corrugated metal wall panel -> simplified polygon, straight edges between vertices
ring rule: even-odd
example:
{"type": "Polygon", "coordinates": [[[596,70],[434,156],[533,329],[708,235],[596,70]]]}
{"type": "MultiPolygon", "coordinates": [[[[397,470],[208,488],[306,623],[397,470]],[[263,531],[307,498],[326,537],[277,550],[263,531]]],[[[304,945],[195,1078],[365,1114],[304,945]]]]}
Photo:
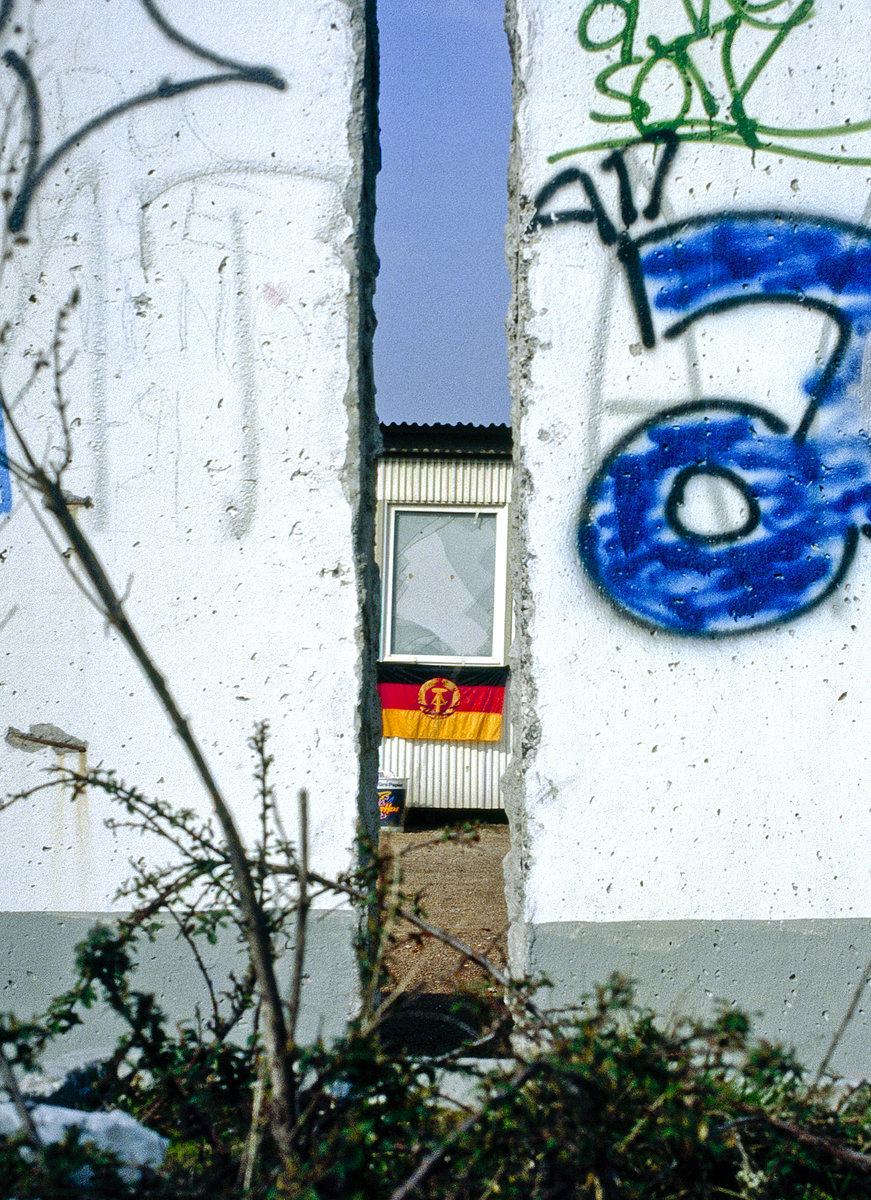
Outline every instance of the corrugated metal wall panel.
{"type": "Polygon", "coordinates": [[[378,503],[503,505],[509,503],[511,486],[511,465],[508,461],[487,459],[382,459],[379,465],[378,478],[378,503]]]}
{"type": "Polygon", "coordinates": [[[456,809],[460,808],[497,810],[502,808],[501,777],[507,767],[511,751],[510,695],[507,687],[506,692],[502,739],[497,743],[410,740],[397,738],[382,739],[380,754],[380,767],[386,774],[408,779],[407,806],[456,809]]]}

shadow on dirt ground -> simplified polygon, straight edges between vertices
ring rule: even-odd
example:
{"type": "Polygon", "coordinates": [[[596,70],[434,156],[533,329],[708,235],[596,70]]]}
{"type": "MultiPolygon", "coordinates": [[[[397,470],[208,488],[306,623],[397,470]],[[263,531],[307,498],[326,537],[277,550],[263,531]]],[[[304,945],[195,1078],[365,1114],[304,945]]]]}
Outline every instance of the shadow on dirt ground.
{"type": "MultiPolygon", "coordinates": [[[[411,809],[403,831],[382,832],[381,849],[386,854],[385,881],[400,875],[403,896],[416,897],[429,921],[456,936],[503,972],[507,962],[507,917],[502,862],[509,849],[509,830],[503,814],[411,809]]],[[[405,922],[397,922],[387,964],[390,985],[398,995],[382,1028],[385,1045],[420,1055],[439,1055],[471,1043],[471,1052],[488,1057],[497,1055],[511,1025],[500,987],[483,969],[432,937],[422,936],[405,922]]]]}

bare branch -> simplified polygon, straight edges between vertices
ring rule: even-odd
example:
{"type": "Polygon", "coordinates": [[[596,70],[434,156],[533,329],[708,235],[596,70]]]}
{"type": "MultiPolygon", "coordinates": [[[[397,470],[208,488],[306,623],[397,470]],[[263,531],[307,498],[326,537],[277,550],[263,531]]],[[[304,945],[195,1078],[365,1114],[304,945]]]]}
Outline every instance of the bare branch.
{"type": "Polygon", "coordinates": [[[296,930],[293,967],[288,1008],[288,1035],[291,1042],[295,1042],[300,1005],[305,952],[307,919],[310,903],[308,892],[308,842],[309,838],[308,815],[308,792],[302,788],[298,794],[299,826],[299,869],[298,884],[299,890],[296,917],[296,930]]]}
{"type": "Polygon", "coordinates": [[[535,1071],[539,1064],[531,1063],[518,1070],[511,1078],[508,1084],[504,1089],[488,1099],[481,1109],[474,1112],[450,1133],[442,1142],[423,1158],[413,1173],[400,1185],[391,1192],[389,1200],[403,1200],[411,1194],[448,1152],[457,1141],[471,1131],[487,1112],[501,1103],[522,1087],[535,1071]]]}
{"type": "Polygon", "coordinates": [[[190,950],[200,974],[204,981],[208,992],[212,1011],[213,1029],[218,1030],[220,1023],[220,1014],[218,1002],[210,975],[204,963],[195,939],[191,934],[185,923],[172,908],[168,910],[190,950]]]}
{"type": "Polygon", "coordinates": [[[45,1171],[47,1167],[44,1145],[34,1123],[19,1086],[13,1069],[1,1047],[0,1048],[0,1079],[10,1096],[23,1127],[26,1137],[32,1148],[40,1170],[45,1171]]]}
{"type": "Polygon", "coordinates": [[[854,991],[851,1001],[841,1022],[834,1034],[815,1074],[810,1090],[810,1094],[816,1092],[837,1048],[854,1017],[859,1005],[863,993],[871,978],[871,959],[864,969],[854,991]]]}
{"type": "Polygon", "coordinates": [[[99,607],[96,599],[76,573],[66,551],[59,545],[30,493],[30,476],[16,471],[11,462],[7,459],[7,463],[20,482],[24,483],[23,494],[30,510],[56,556],[74,585],[88,603],[95,607],[99,607]]]}
{"type": "Polygon", "coordinates": [[[55,479],[59,481],[72,461],[73,453],[71,430],[68,413],[68,403],[63,388],[63,378],[75,359],[75,351],[65,363],[60,360],[63,346],[63,336],[66,331],[67,320],[74,307],[78,304],[80,296],[78,288],[75,288],[66,304],[59,309],[56,315],[52,351],[53,377],[56,410],[60,418],[64,442],[62,462],[54,469],[55,479]]]}
{"type": "Polygon", "coordinates": [[[251,1123],[240,1166],[240,1177],[243,1196],[250,1196],[256,1160],[262,1138],[262,1124],[261,1113],[264,1094],[266,1073],[265,1062],[261,1059],[259,1064],[252,1105],[251,1123]]]}
{"type": "Polygon", "coordinates": [[[760,1112],[755,1116],[773,1128],[785,1134],[801,1144],[824,1153],[866,1174],[871,1174],[871,1156],[852,1149],[823,1136],[811,1133],[788,1121],[760,1112]]]}
{"type": "MultiPolygon", "coordinates": [[[[515,989],[512,980],[488,958],[452,935],[434,925],[411,910],[397,904],[394,910],[395,915],[415,926],[424,933],[451,947],[463,956],[477,965],[507,992],[515,989]]],[[[342,879],[330,880],[316,872],[308,871],[309,882],[318,883],[324,890],[347,896],[361,905],[369,902],[365,892],[342,879]]],[[[525,1011],[544,1028],[553,1029],[553,1024],[529,997],[525,996],[521,999],[525,1011]]],[[[297,875],[297,868],[274,862],[269,868],[277,875],[297,875]]]]}

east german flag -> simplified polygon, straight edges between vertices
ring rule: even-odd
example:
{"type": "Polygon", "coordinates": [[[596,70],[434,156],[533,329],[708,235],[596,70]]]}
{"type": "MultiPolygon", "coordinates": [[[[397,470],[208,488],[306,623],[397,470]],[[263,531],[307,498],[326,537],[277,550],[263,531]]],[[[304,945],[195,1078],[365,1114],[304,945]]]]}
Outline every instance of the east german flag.
{"type": "Polygon", "coordinates": [[[407,666],[381,663],[378,669],[378,688],[382,706],[383,736],[411,739],[498,741],[501,736],[505,685],[508,667],[488,668],[407,666]]]}

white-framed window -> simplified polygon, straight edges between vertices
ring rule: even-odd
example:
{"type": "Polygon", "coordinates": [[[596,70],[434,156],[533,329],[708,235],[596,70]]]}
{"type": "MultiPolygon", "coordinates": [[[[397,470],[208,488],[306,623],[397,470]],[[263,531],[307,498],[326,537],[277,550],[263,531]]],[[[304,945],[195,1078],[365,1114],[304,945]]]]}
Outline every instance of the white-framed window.
{"type": "Polygon", "coordinates": [[[507,509],[503,507],[393,505],[388,505],[385,516],[382,659],[386,661],[495,665],[504,663],[506,635],[507,509]]]}

